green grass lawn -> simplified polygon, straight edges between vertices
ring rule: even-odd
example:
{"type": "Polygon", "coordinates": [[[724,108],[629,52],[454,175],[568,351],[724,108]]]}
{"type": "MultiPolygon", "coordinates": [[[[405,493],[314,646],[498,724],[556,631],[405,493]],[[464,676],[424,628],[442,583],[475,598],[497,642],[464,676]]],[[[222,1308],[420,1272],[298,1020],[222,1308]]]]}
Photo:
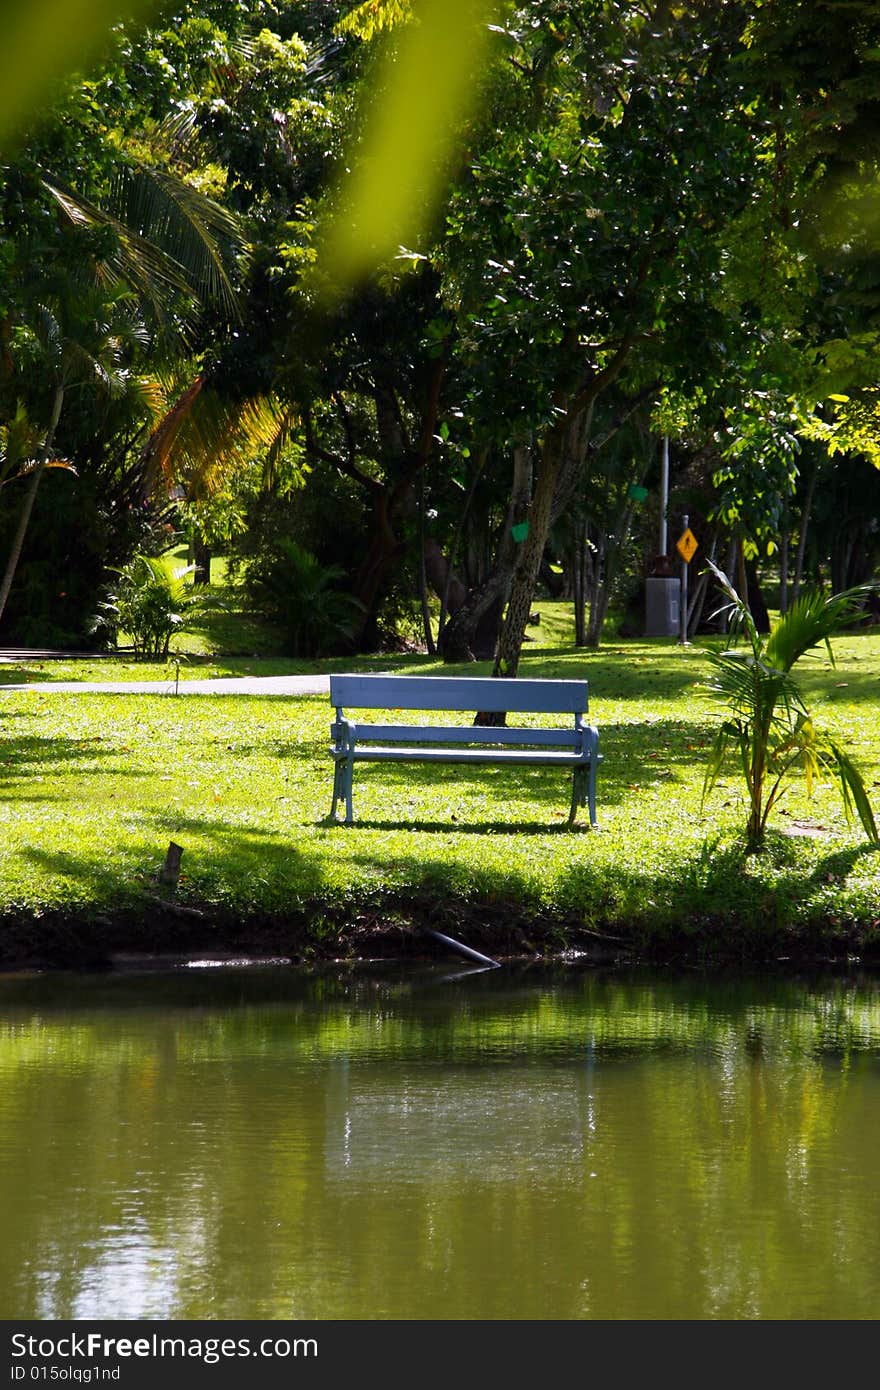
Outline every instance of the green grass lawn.
{"type": "MultiPolygon", "coordinates": [[[[662,640],[615,643],[590,654],[570,649],[562,607],[550,605],[523,658],[521,676],[587,677],[604,758],[599,777],[600,833],[567,829],[568,777],[552,770],[366,765],[355,771],[355,827],[328,824],[332,772],[327,750],[330,710],[326,698],[210,697],[184,693],[183,676],[317,668],[315,663],[213,661],[208,667],[184,666],[180,695],[81,695],[47,690],[54,679],[151,674],[144,662],[52,663],[32,671],[34,689],[1,695],[0,916],[43,913],[106,914],[143,902],[172,838],[185,849],[177,902],[230,918],[282,917],[312,905],[316,935],[407,902],[499,920],[509,907],[523,921],[541,917],[654,942],[692,936],[708,948],[772,941],[777,952],[809,930],[848,944],[880,941],[880,856],[845,819],[835,787],[820,784],[808,800],[801,784],[782,800],[765,855],[744,857],[745,792],[733,761],[701,814],[701,784],[719,712],[704,685],[708,666],[701,648],[662,640]]],[[[835,642],[836,670],[822,653],[801,665],[817,721],[834,730],[859,764],[880,813],[880,634],[865,632],[835,642]]],[[[441,670],[422,656],[324,663],[322,668],[441,670]]],[[[482,675],[488,668],[473,665],[458,671],[482,675]]]]}

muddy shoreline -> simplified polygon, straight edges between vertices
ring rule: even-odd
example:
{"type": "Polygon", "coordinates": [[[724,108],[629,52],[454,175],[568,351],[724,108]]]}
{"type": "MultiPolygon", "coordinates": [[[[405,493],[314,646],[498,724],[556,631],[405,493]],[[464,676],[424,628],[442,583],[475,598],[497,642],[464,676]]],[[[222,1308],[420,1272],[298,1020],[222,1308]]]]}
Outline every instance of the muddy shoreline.
{"type": "Polygon", "coordinates": [[[108,970],[145,958],[282,961],[296,966],[335,961],[462,959],[430,933],[442,933],[497,961],[575,958],[600,965],[650,964],[691,968],[761,968],[788,969],[851,964],[880,968],[880,933],[874,923],[817,922],[790,928],[730,920],[705,920],[587,923],[576,913],[526,911],[516,902],[443,901],[401,896],[364,904],[305,903],[286,913],[233,914],[154,897],[143,903],[97,914],[50,910],[0,915],[0,971],[37,970],[108,970]]]}

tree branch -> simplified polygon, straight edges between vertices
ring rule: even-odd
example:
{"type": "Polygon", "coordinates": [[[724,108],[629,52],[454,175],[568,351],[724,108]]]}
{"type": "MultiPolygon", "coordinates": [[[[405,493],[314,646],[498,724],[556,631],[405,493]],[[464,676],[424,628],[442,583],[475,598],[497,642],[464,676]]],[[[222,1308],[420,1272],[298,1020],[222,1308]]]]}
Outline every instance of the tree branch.
{"type": "Polygon", "coordinates": [[[381,491],[381,486],[356,466],[351,456],[353,452],[351,441],[349,441],[349,457],[347,458],[322,447],[315,438],[312,427],[310,413],[305,411],[304,418],[305,444],[307,453],[313,457],[324,461],[355,482],[373,495],[381,491]]]}

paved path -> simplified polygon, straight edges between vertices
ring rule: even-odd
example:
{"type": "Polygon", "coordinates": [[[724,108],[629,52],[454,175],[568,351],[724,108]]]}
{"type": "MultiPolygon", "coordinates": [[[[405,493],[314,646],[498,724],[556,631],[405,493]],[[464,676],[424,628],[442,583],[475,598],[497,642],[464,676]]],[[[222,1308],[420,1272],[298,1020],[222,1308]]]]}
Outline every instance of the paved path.
{"type": "Polygon", "coordinates": [[[4,691],[54,693],[182,694],[249,694],[271,696],[329,694],[329,675],[292,675],[265,677],[237,677],[198,679],[181,679],[177,685],[174,678],[158,681],[95,682],[81,681],[30,681],[18,684],[0,685],[0,696],[4,691]]]}
{"type": "Polygon", "coordinates": [[[53,649],[9,647],[0,647],[0,663],[20,663],[24,664],[32,661],[82,659],[90,658],[97,659],[107,659],[107,653],[93,652],[81,652],[61,651],[53,649]]]}

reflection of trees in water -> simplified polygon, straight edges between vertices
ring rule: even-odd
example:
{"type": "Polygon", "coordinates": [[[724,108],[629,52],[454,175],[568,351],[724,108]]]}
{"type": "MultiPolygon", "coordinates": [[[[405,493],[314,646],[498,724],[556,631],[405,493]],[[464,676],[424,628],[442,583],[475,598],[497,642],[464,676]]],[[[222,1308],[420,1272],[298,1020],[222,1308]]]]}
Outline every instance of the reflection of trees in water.
{"type": "Polygon", "coordinates": [[[842,984],[814,990],[791,984],[731,985],[620,982],[582,976],[541,990],[496,980],[442,987],[424,981],[276,986],[243,978],[222,983],[223,1005],[212,1008],[210,987],[140,982],[143,1003],[105,983],[103,1007],[70,1009],[33,996],[16,1008],[14,987],[4,987],[0,1047],[0,1180],[4,1194],[4,1238],[0,1246],[0,1315],[8,1317],[385,1317],[866,1316],[878,1278],[873,1167],[880,1127],[880,1082],[875,1063],[880,1011],[870,990],[842,984]]]}

